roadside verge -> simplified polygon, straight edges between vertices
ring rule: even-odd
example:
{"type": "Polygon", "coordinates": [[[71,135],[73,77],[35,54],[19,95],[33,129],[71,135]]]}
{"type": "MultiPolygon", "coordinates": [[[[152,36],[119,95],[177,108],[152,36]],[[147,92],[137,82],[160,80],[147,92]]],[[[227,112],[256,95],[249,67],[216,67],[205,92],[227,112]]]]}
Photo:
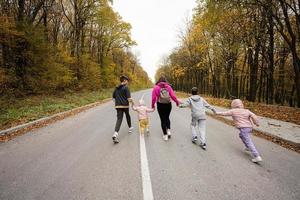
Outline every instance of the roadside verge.
{"type": "Polygon", "coordinates": [[[23,124],[7,129],[0,131],[0,142],[5,142],[10,140],[15,137],[23,134],[34,129],[42,127],[55,122],[57,121],[84,111],[99,105],[107,102],[111,100],[111,98],[109,98],[93,103],[66,111],[55,114],[51,116],[46,117],[27,123],[23,124]]]}

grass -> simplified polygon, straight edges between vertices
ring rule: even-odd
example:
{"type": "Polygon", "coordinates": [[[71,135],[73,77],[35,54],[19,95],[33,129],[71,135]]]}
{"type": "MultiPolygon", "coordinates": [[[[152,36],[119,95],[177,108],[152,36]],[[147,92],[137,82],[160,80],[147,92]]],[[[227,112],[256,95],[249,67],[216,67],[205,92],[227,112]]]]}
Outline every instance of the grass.
{"type": "Polygon", "coordinates": [[[25,123],[48,116],[61,112],[92,103],[111,97],[112,89],[107,90],[99,91],[76,92],[78,93],[62,93],[54,95],[45,95],[31,96],[20,99],[10,98],[12,99],[3,98],[3,96],[0,100],[1,107],[0,110],[0,130],[1,130],[25,123]]]}

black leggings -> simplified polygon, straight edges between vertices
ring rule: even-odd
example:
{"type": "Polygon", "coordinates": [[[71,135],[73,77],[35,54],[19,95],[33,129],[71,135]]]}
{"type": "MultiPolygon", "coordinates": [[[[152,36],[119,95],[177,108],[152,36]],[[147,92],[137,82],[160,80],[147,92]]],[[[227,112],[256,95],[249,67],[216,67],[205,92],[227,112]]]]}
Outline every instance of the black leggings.
{"type": "Polygon", "coordinates": [[[167,129],[170,129],[170,118],[169,120],[170,113],[172,109],[172,105],[171,103],[165,104],[157,102],[157,109],[160,117],[161,123],[161,127],[163,131],[163,134],[166,135],[167,135],[167,129]]]}
{"type": "Polygon", "coordinates": [[[122,122],[123,118],[123,113],[125,113],[128,126],[129,127],[131,127],[131,118],[129,112],[129,108],[116,108],[117,112],[117,119],[115,127],[115,131],[118,132],[119,132],[122,122]]]}

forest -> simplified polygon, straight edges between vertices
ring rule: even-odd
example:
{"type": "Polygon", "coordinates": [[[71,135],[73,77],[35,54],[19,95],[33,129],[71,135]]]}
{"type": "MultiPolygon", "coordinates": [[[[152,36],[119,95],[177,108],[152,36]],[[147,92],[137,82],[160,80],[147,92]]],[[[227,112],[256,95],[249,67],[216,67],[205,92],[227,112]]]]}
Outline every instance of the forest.
{"type": "Polygon", "coordinates": [[[121,16],[112,9],[112,1],[104,0],[1,0],[0,7],[0,96],[17,98],[30,95],[53,94],[58,92],[89,91],[98,90],[115,87],[119,82],[119,75],[124,74],[129,76],[132,87],[141,88],[151,86],[151,82],[147,74],[143,69],[138,58],[130,48],[137,44],[131,37],[131,25],[123,20],[121,16]]]}
{"type": "Polygon", "coordinates": [[[188,92],[193,86],[197,86],[201,94],[209,95],[214,97],[231,99],[236,98],[245,99],[252,102],[261,102],[269,104],[287,105],[293,107],[300,107],[300,1],[294,0],[198,0],[192,18],[185,21],[184,27],[178,33],[179,44],[171,53],[163,59],[156,74],[156,79],[163,73],[176,90],[188,92]]]}

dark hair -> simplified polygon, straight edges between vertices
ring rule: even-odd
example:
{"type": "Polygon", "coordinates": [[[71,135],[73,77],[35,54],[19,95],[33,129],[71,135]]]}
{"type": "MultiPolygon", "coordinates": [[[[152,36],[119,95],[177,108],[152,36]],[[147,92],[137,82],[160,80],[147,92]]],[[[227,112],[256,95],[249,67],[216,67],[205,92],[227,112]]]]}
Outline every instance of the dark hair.
{"type": "Polygon", "coordinates": [[[197,87],[193,87],[191,90],[192,95],[197,95],[198,93],[198,91],[197,87]]]}
{"type": "Polygon", "coordinates": [[[166,78],[164,77],[166,76],[161,76],[156,83],[157,84],[161,82],[167,82],[166,78]]]}
{"type": "Polygon", "coordinates": [[[129,78],[127,76],[123,75],[121,76],[120,77],[120,82],[123,82],[125,80],[129,81],[129,78]]]}

